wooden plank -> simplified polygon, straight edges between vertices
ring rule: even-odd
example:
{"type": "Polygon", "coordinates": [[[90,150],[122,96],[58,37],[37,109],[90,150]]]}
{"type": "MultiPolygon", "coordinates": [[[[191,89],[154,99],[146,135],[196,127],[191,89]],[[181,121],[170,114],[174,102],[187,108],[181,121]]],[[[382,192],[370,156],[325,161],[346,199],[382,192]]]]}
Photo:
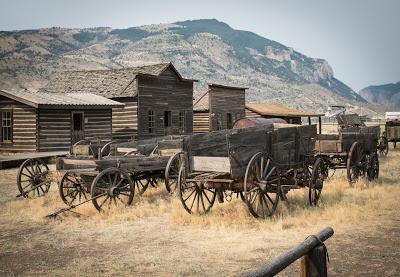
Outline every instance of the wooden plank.
{"type": "Polygon", "coordinates": [[[229,157],[217,157],[197,156],[192,156],[190,161],[192,170],[195,171],[217,172],[223,172],[230,173],[230,162],[229,157]]]}

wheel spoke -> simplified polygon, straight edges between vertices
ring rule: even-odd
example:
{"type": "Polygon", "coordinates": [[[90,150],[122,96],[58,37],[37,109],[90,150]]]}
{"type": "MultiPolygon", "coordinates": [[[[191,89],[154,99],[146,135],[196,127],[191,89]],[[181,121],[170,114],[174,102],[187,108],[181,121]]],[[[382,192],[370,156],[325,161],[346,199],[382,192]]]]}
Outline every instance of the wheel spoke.
{"type": "Polygon", "coordinates": [[[195,191],[196,193],[196,191],[194,188],[191,193],[190,192],[189,196],[188,196],[184,199],[184,203],[185,202],[192,196],[195,191]]]}
{"type": "Polygon", "coordinates": [[[197,197],[197,193],[195,193],[192,203],[190,207],[190,210],[192,210],[194,203],[197,197]]]}

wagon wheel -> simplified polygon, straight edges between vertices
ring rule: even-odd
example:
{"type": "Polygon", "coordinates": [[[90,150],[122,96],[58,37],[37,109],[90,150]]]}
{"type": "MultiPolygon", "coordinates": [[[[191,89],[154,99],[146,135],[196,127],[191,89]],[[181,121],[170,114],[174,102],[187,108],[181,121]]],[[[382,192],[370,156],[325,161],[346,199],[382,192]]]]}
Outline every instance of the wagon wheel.
{"type": "Polygon", "coordinates": [[[183,160],[183,152],[181,152],[173,155],[169,160],[166,167],[165,172],[165,183],[166,189],[169,193],[173,193],[176,189],[177,185],[177,180],[179,172],[179,170],[183,160]]]}
{"type": "Polygon", "coordinates": [[[378,148],[379,152],[379,153],[381,156],[385,156],[387,155],[389,150],[389,146],[388,139],[384,136],[382,136],[379,142],[378,148]]]}
{"type": "Polygon", "coordinates": [[[45,195],[49,190],[51,184],[51,180],[49,174],[49,169],[47,165],[43,161],[39,159],[28,159],[22,163],[18,170],[17,177],[17,185],[19,190],[21,194],[20,195],[26,198],[45,195]]]}
{"type": "Polygon", "coordinates": [[[377,154],[375,153],[373,153],[370,157],[367,172],[368,180],[371,181],[378,178],[379,176],[379,158],[377,154]]]}
{"type": "Polygon", "coordinates": [[[355,183],[359,178],[359,177],[365,173],[366,167],[365,163],[366,157],[362,145],[358,142],[354,142],[351,147],[349,153],[347,160],[347,177],[350,184],[351,185],[355,183]]]}
{"type": "Polygon", "coordinates": [[[133,179],[133,184],[135,188],[135,192],[136,190],[138,194],[141,195],[147,190],[149,183],[150,182],[146,179],[133,179]]]}
{"type": "Polygon", "coordinates": [[[246,169],[244,180],[244,198],[251,214],[257,218],[267,218],[273,215],[276,210],[279,200],[279,195],[280,187],[279,182],[280,178],[276,167],[271,159],[266,154],[259,152],[252,157],[246,169]]]}
{"type": "Polygon", "coordinates": [[[82,202],[81,201],[89,199],[88,185],[75,173],[71,172],[66,172],[60,182],[59,187],[59,194],[64,203],[70,206],[75,205],[82,202]]]}
{"type": "Polygon", "coordinates": [[[186,181],[186,170],[185,165],[183,162],[179,171],[177,184],[178,188],[178,195],[183,207],[188,213],[192,214],[196,214],[203,215],[209,212],[213,205],[215,201],[216,195],[216,190],[213,188],[209,188],[205,187],[203,182],[190,181],[186,181]]]}
{"type": "Polygon", "coordinates": [[[318,158],[315,162],[313,166],[310,180],[309,185],[309,203],[311,206],[315,206],[318,204],[318,200],[320,199],[322,188],[323,190],[323,183],[325,178],[324,174],[325,170],[325,165],[322,159],[318,158]]]}
{"type": "Polygon", "coordinates": [[[93,181],[91,187],[91,192],[92,202],[95,207],[99,212],[105,210],[106,207],[110,208],[113,205],[122,205],[127,206],[131,204],[133,200],[134,196],[135,188],[133,182],[128,173],[117,168],[108,168],[99,173],[93,181]]]}

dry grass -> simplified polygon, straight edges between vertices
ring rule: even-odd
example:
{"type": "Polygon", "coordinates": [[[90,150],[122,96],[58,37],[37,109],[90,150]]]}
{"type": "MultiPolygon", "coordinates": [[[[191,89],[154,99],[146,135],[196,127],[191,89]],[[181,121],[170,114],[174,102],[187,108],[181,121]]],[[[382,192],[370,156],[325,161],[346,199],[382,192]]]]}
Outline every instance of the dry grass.
{"type": "MultiPolygon", "coordinates": [[[[0,275],[27,274],[40,274],[56,276],[101,275],[139,275],[168,276],[239,275],[273,257],[326,226],[332,226],[335,230],[335,236],[328,243],[332,260],[329,271],[334,275],[368,275],[367,269],[373,273],[378,268],[387,275],[395,275],[399,267],[394,263],[391,267],[384,263],[392,259],[380,256],[384,251],[391,251],[394,261],[400,257],[388,243],[387,250],[371,248],[374,240],[380,245],[385,245],[378,237],[399,227],[400,167],[400,151],[392,151],[387,158],[381,160],[380,181],[372,183],[362,180],[353,188],[349,187],[343,173],[339,171],[324,186],[322,204],[315,208],[308,207],[306,189],[289,192],[289,202],[281,202],[277,215],[270,220],[262,221],[252,218],[241,200],[234,198],[231,202],[215,205],[208,216],[193,216],[186,213],[176,198],[166,194],[161,183],[159,188],[146,192],[143,197],[136,198],[133,207],[115,209],[99,215],[91,204],[78,208],[79,217],[69,212],[56,221],[44,218],[45,215],[63,206],[55,185],[46,197],[35,199],[16,199],[15,170],[0,170],[0,275]],[[366,265],[361,262],[361,258],[366,255],[375,259],[366,265]],[[354,239],[361,243],[360,247],[352,244],[354,239]],[[362,243],[366,235],[372,237],[362,243]],[[359,248],[369,244],[369,248],[359,248]]],[[[293,265],[282,275],[292,275],[298,268],[293,265]]],[[[399,240],[389,242],[398,246],[399,240]]]]}

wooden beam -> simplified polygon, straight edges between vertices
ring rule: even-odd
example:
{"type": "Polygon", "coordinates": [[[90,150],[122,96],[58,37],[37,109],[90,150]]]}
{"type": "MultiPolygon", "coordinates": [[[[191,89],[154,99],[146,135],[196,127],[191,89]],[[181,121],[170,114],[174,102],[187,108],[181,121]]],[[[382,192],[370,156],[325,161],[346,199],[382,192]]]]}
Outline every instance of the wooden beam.
{"type": "Polygon", "coordinates": [[[319,129],[319,134],[322,134],[322,125],[321,116],[318,117],[319,129]]]}
{"type": "Polygon", "coordinates": [[[274,276],[280,272],[295,261],[305,255],[309,253],[316,247],[333,235],[334,231],[331,227],[327,227],[319,233],[314,236],[310,236],[301,243],[295,247],[287,251],[275,259],[256,270],[252,272],[245,274],[245,276],[250,277],[274,276]]]}

